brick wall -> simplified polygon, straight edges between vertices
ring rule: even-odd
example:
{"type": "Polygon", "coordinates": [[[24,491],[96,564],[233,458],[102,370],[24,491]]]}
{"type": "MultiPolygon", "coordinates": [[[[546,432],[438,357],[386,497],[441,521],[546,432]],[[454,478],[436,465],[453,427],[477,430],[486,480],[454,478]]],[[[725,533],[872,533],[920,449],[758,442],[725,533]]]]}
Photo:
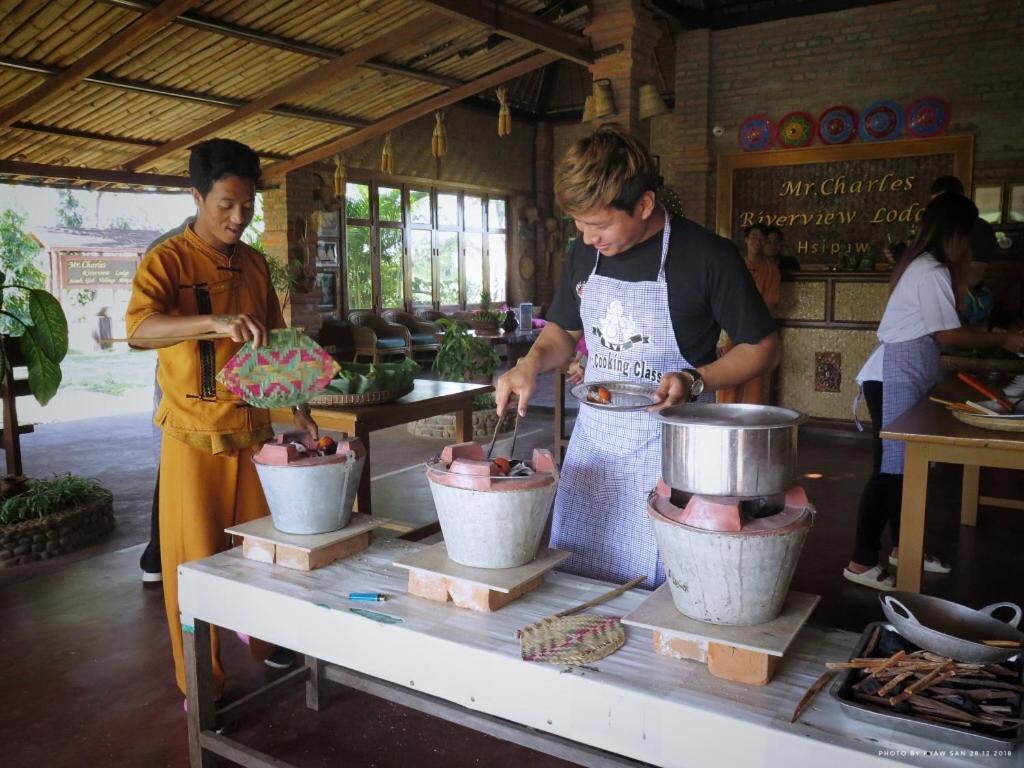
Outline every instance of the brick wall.
{"type": "Polygon", "coordinates": [[[859,111],[877,98],[891,98],[904,105],[924,95],[938,95],[950,101],[952,112],[950,131],[976,134],[975,183],[989,183],[1024,174],[1024,47],[1021,43],[1021,6],[1019,0],[903,0],[890,3],[715,32],[697,31],[680,34],[677,47],[676,106],[673,115],[655,119],[652,141],[654,151],[663,157],[669,182],[675,185],[694,218],[713,227],[714,161],[718,154],[738,153],[736,134],[739,123],[747,115],[763,111],[777,118],[792,110],[805,110],[816,116],[833,104],[846,104],[859,111]],[[721,126],[725,132],[719,139],[710,135],[711,126],[721,126]],[[707,73],[707,100],[701,75],[707,73]],[[709,162],[710,173],[699,170],[709,162]]]}

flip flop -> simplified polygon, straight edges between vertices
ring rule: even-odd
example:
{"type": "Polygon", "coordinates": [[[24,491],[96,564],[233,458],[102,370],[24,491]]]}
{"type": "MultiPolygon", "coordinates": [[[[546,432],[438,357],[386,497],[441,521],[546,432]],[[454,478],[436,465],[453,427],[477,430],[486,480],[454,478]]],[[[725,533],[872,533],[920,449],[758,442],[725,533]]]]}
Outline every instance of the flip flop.
{"type": "Polygon", "coordinates": [[[894,576],[885,572],[879,564],[862,573],[857,573],[852,571],[848,568],[844,568],[843,577],[852,582],[875,589],[886,592],[895,590],[895,581],[894,576]]]}
{"type": "MultiPolygon", "coordinates": [[[[925,554],[923,570],[930,573],[949,574],[952,570],[952,566],[945,563],[934,556],[925,554]]],[[[898,557],[890,554],[888,558],[889,564],[894,567],[898,567],[898,557]]]]}

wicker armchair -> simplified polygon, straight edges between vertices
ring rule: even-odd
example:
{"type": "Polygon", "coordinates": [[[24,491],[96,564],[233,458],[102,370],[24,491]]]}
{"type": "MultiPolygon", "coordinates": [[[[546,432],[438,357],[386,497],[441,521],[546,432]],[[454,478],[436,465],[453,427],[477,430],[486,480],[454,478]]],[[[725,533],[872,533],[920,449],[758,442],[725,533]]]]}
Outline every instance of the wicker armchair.
{"type": "Polygon", "coordinates": [[[412,343],[409,329],[403,325],[391,323],[367,310],[358,310],[350,313],[348,319],[355,331],[356,343],[353,361],[357,361],[361,357],[369,357],[373,363],[379,362],[385,357],[398,355],[412,357],[412,343]]]}
{"type": "Polygon", "coordinates": [[[355,327],[345,319],[334,317],[329,317],[324,319],[317,337],[317,342],[339,363],[351,361],[355,353],[357,332],[365,336],[365,329],[355,327]]]}
{"type": "Polygon", "coordinates": [[[419,353],[428,354],[437,352],[440,348],[439,338],[442,331],[441,327],[435,323],[422,320],[407,312],[392,309],[382,312],[382,318],[389,322],[405,326],[410,333],[412,356],[414,357],[419,353]]]}
{"type": "Polygon", "coordinates": [[[414,313],[415,317],[421,320],[434,323],[438,320],[443,319],[450,319],[446,313],[433,309],[428,308],[416,309],[414,313]]]}

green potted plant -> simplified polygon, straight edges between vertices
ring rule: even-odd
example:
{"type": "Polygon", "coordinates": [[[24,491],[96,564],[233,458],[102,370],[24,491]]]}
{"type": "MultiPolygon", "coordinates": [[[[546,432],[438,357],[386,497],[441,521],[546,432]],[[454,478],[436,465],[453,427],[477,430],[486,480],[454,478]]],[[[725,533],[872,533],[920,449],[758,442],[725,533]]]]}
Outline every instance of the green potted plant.
{"type": "Polygon", "coordinates": [[[497,335],[500,323],[505,319],[506,312],[496,309],[491,309],[491,299],[489,291],[485,290],[481,292],[480,301],[480,308],[473,313],[473,317],[472,324],[475,331],[481,335],[497,335]]]}

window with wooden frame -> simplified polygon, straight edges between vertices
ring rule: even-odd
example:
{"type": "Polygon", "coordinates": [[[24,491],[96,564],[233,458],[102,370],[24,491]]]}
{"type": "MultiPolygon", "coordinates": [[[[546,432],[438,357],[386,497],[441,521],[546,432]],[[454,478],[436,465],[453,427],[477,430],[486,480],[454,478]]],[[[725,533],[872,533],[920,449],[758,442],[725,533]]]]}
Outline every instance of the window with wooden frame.
{"type": "Polygon", "coordinates": [[[507,276],[507,199],[503,196],[424,184],[396,184],[385,179],[353,180],[347,182],[343,246],[344,312],[360,309],[418,308],[463,309],[478,307],[486,286],[493,304],[505,301],[507,276]]]}

